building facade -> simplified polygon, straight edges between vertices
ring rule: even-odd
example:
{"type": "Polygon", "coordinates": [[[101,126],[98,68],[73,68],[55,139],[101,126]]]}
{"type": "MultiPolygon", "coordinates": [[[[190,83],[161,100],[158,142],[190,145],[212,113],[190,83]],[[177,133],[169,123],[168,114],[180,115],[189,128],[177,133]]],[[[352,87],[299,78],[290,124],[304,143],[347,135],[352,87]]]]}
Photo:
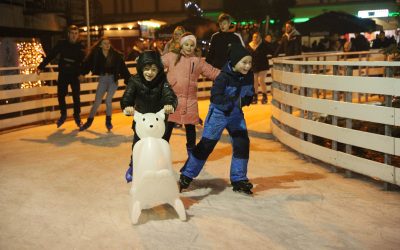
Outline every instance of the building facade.
{"type": "MultiPolygon", "coordinates": [[[[103,19],[103,23],[116,22],[124,22],[149,19],[158,19],[168,23],[175,23],[184,19],[187,17],[187,12],[185,8],[185,0],[99,0],[102,6],[103,19]]],[[[223,0],[200,0],[195,2],[206,12],[213,12],[220,11],[223,7],[223,0]]]]}

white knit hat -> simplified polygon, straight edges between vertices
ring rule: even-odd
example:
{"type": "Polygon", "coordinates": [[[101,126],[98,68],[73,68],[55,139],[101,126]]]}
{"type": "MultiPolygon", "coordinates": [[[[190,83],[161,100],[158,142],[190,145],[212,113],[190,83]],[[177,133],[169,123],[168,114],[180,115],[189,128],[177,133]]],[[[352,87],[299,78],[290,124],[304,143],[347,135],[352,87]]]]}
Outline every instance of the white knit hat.
{"type": "Polygon", "coordinates": [[[189,34],[185,33],[181,36],[180,41],[180,45],[182,46],[184,42],[188,41],[186,40],[191,40],[193,41],[195,46],[196,46],[197,39],[196,38],[193,34],[189,33],[187,33],[189,34]]]}

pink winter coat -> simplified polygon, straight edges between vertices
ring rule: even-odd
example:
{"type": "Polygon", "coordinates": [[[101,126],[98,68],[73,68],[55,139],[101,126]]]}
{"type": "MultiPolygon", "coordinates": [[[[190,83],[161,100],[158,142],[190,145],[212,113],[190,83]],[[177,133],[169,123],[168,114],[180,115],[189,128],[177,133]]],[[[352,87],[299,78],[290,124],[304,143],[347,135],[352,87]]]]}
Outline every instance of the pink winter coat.
{"type": "Polygon", "coordinates": [[[175,62],[178,55],[172,52],[170,52],[162,56],[162,62],[167,70],[167,78],[178,98],[178,105],[174,113],[169,116],[168,121],[175,122],[181,124],[198,124],[199,120],[197,90],[198,83],[197,82],[200,74],[212,80],[216,78],[220,72],[220,70],[213,67],[200,57],[194,56],[186,56],[182,55],[179,62],[175,65],[175,62]]]}

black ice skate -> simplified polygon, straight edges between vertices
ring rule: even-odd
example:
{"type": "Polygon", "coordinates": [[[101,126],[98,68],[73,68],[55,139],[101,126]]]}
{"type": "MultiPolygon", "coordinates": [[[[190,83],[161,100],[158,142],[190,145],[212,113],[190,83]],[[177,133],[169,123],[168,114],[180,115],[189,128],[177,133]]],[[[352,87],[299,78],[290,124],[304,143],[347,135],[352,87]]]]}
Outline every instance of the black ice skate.
{"type": "Polygon", "coordinates": [[[258,95],[256,93],[253,97],[253,99],[251,103],[253,104],[257,104],[258,99],[258,95]]]}
{"type": "Polygon", "coordinates": [[[111,116],[106,116],[106,124],[105,122],[106,128],[108,129],[109,133],[113,127],[112,123],[111,122],[111,116]]]}
{"type": "Polygon", "coordinates": [[[61,127],[64,123],[66,119],[66,115],[62,114],[64,115],[60,115],[62,116],[57,120],[56,125],[57,123],[57,128],[61,127]]]}
{"type": "Polygon", "coordinates": [[[79,129],[81,128],[82,124],[81,119],[79,114],[75,114],[73,115],[74,119],[74,120],[79,129]]]}
{"type": "Polygon", "coordinates": [[[233,191],[241,193],[244,193],[250,195],[254,193],[250,190],[254,187],[253,186],[248,180],[240,180],[242,181],[233,182],[231,183],[233,188],[233,191]]]}
{"type": "Polygon", "coordinates": [[[87,129],[92,125],[94,118],[88,118],[86,122],[81,126],[79,130],[82,131],[86,130],[87,129]]]}
{"type": "Polygon", "coordinates": [[[266,93],[264,93],[263,92],[262,97],[261,103],[263,104],[267,104],[268,102],[268,98],[266,93]]]}
{"type": "Polygon", "coordinates": [[[182,192],[183,189],[187,189],[192,181],[193,179],[182,174],[180,175],[179,186],[179,192],[182,192]]]}

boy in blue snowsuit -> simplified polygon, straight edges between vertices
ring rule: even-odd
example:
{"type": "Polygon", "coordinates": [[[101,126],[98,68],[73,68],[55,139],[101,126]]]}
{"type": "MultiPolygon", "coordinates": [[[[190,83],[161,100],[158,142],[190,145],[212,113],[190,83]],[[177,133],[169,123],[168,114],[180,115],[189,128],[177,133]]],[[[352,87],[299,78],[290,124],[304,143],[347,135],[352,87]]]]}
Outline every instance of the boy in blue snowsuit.
{"type": "Polygon", "coordinates": [[[230,45],[229,54],[229,60],[222,69],[221,73],[215,80],[211,92],[211,101],[201,140],[189,154],[189,157],[182,169],[179,183],[180,190],[188,188],[190,183],[201,171],[208,157],[211,153],[219,140],[224,129],[227,129],[231,138],[233,149],[233,154],[231,163],[230,180],[233,187],[233,191],[240,192],[247,194],[252,194],[251,190],[253,186],[249,181],[247,177],[247,168],[249,156],[249,139],[243,112],[241,107],[250,105],[254,94],[253,79],[253,74],[251,70],[252,58],[247,50],[240,44],[234,43],[230,45]]]}

